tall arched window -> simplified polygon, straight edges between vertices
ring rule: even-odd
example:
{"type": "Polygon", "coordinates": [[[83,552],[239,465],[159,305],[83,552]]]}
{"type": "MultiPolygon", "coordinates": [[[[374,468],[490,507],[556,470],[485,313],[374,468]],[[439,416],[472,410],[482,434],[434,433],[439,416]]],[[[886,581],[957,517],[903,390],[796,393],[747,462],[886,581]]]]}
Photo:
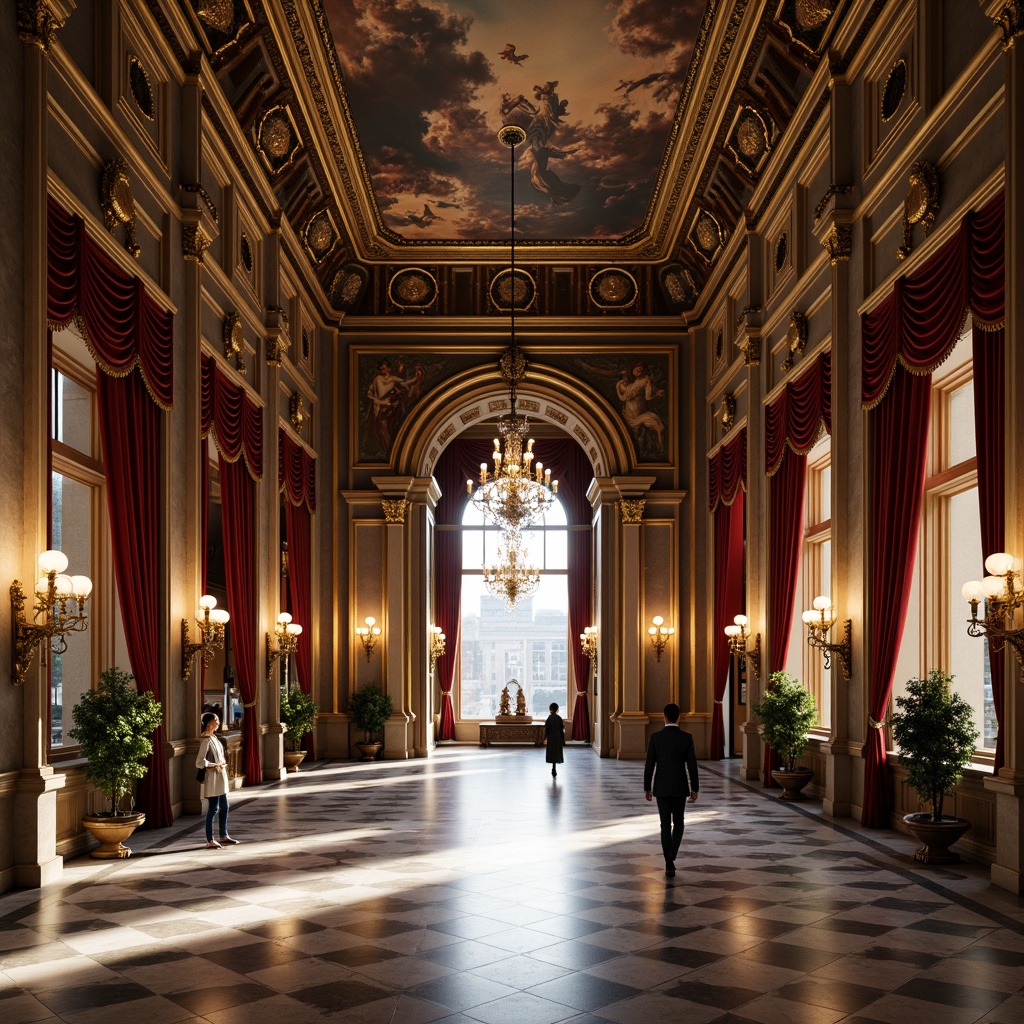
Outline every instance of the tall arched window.
{"type": "Polygon", "coordinates": [[[569,639],[567,543],[568,531],[565,510],[556,498],[542,525],[524,532],[524,545],[530,553],[530,561],[541,568],[541,586],[532,597],[520,598],[513,609],[508,609],[504,598],[490,595],[483,582],[482,565],[496,563],[502,530],[484,522],[482,513],[471,503],[467,503],[462,520],[462,546],[461,667],[456,714],[462,720],[490,720],[497,714],[501,691],[512,678],[524,689],[529,714],[544,717],[549,704],[556,703],[564,710],[572,707],[569,698],[569,639]]]}

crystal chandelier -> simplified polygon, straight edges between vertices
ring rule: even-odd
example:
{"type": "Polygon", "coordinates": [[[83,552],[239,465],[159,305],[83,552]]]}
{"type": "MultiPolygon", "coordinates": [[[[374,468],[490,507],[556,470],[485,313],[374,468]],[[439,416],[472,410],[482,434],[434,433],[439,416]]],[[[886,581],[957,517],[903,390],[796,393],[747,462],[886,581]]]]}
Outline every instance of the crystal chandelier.
{"type": "MultiPolygon", "coordinates": [[[[527,439],[529,425],[527,417],[516,414],[518,384],[526,375],[526,358],[519,349],[515,332],[515,312],[517,301],[514,254],[515,221],[514,177],[515,147],[525,141],[526,133],[518,125],[505,125],[498,134],[499,141],[510,148],[511,164],[510,316],[512,340],[499,361],[500,375],[509,387],[510,411],[499,420],[498,429],[500,437],[494,439],[493,471],[488,470],[487,463],[481,463],[479,483],[475,489],[472,481],[467,479],[467,492],[474,504],[489,520],[509,534],[535,523],[549,508],[557,491],[558,483],[540,461],[533,467],[533,439],[527,439]]],[[[510,546],[510,539],[506,535],[506,547],[510,546]]]]}
{"type": "Polygon", "coordinates": [[[517,531],[505,532],[503,543],[498,547],[498,562],[497,566],[483,565],[484,584],[491,595],[505,598],[508,609],[512,610],[519,598],[531,596],[537,591],[540,581],[540,568],[529,563],[529,552],[523,545],[522,536],[517,531]]]}

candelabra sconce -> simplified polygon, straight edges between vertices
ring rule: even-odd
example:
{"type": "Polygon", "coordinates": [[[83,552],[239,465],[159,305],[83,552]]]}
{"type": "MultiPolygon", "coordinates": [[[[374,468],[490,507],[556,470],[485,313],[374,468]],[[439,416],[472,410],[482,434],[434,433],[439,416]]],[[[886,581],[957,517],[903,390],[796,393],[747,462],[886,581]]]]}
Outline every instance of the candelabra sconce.
{"type": "Polygon", "coordinates": [[[355,633],[362,644],[365,652],[367,661],[369,661],[373,650],[382,631],[380,627],[376,625],[376,620],[373,616],[368,616],[364,619],[365,625],[361,626],[355,628],[355,633]]]}
{"type": "Polygon", "coordinates": [[[304,627],[292,621],[292,617],[288,612],[283,612],[278,615],[275,625],[275,635],[277,639],[277,650],[273,649],[270,632],[266,634],[266,681],[270,685],[274,667],[279,659],[283,657],[287,658],[296,652],[298,644],[298,639],[304,627]]]}
{"type": "MultiPolygon", "coordinates": [[[[12,681],[15,686],[23,683],[36,647],[46,642],[53,654],[62,654],[67,650],[67,634],[86,630],[88,626],[86,602],[92,590],[92,581],[85,575],[68,576],[64,574],[68,564],[67,556],[59,550],[48,550],[41,553],[38,559],[39,570],[43,575],[38,578],[34,590],[34,602],[31,618],[27,618],[25,612],[26,597],[19,580],[13,581],[10,590],[12,613],[13,654],[12,681]]],[[[45,666],[46,646],[42,646],[42,662],[45,666]]]]}
{"type": "Polygon", "coordinates": [[[596,674],[598,653],[597,644],[598,627],[594,626],[587,626],[579,636],[582,652],[589,658],[591,667],[591,672],[596,674]]]}
{"type": "Polygon", "coordinates": [[[429,625],[429,647],[430,669],[431,675],[434,672],[437,660],[446,653],[446,636],[437,625],[429,625]]]}
{"type": "Polygon", "coordinates": [[[652,618],[653,625],[647,629],[656,655],[656,659],[659,663],[669,638],[675,632],[674,627],[664,625],[664,620],[662,616],[657,615],[652,618]]]}
{"type": "Polygon", "coordinates": [[[199,605],[195,615],[199,630],[199,638],[197,642],[190,641],[189,634],[188,619],[182,619],[181,628],[182,650],[181,679],[186,684],[190,676],[194,657],[197,653],[201,654],[204,665],[208,666],[214,655],[214,651],[224,647],[225,626],[229,620],[229,613],[225,610],[216,608],[217,600],[211,595],[205,595],[200,598],[199,605]]]}
{"type": "Polygon", "coordinates": [[[980,581],[969,581],[962,587],[962,595],[971,605],[971,618],[968,622],[968,633],[973,637],[986,637],[992,650],[999,651],[1008,643],[1013,649],[1019,663],[1024,669],[1024,627],[1014,627],[1015,614],[1024,604],[1024,588],[1020,573],[1014,568],[1018,561],[1009,553],[997,552],[985,559],[985,569],[990,574],[980,581]],[[984,617],[978,618],[978,606],[982,601],[986,602],[984,617]]]}
{"type": "Polygon", "coordinates": [[[734,623],[724,627],[724,631],[729,640],[729,650],[732,655],[746,660],[751,667],[755,677],[759,679],[761,674],[761,636],[759,632],[755,634],[753,647],[747,649],[747,641],[750,636],[749,623],[747,616],[741,614],[734,617],[734,623]]]}
{"type": "Polygon", "coordinates": [[[836,612],[829,597],[819,596],[813,600],[813,608],[802,613],[802,619],[808,630],[807,642],[809,646],[821,650],[824,655],[824,666],[826,670],[831,669],[831,661],[833,654],[838,658],[845,679],[849,681],[852,664],[852,642],[851,638],[852,620],[846,619],[842,640],[837,643],[829,642],[831,631],[837,620],[836,612]]]}

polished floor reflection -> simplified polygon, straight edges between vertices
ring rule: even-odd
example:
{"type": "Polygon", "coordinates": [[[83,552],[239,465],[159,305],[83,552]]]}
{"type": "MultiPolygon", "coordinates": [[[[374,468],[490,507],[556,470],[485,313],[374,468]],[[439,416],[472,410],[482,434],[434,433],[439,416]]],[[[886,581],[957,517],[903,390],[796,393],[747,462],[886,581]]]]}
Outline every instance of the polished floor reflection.
{"type": "Polygon", "coordinates": [[[911,839],[826,820],[814,804],[796,808],[738,780],[736,763],[704,764],[700,802],[691,806],[675,879],[664,878],[654,807],[642,800],[642,764],[597,759],[589,749],[569,749],[557,779],[551,778],[542,750],[447,748],[428,760],[399,763],[316,765],[279,784],[234,795],[230,828],[242,846],[205,850],[201,818],[184,818],[170,829],[134,836],[132,859],[114,864],[79,859],[68,864],[60,887],[0,895],[0,1020],[90,1022],[94,1020],[252,1022],[345,1021],[354,1024],[503,1024],[702,1023],[1003,1024],[1024,1020],[1024,902],[988,885],[984,867],[925,869],[913,865],[911,839]]]}

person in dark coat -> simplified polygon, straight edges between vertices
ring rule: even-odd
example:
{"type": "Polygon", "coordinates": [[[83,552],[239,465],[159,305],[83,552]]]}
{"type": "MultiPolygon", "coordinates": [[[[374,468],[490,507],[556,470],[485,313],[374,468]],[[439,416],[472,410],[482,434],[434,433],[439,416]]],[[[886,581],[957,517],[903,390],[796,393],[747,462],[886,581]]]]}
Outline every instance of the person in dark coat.
{"type": "Polygon", "coordinates": [[[644,776],[645,800],[656,799],[661,823],[661,843],[665,861],[665,873],[667,877],[675,876],[675,859],[679,849],[683,833],[686,802],[695,802],[698,798],[699,787],[695,749],[692,735],[680,729],[678,725],[680,710],[676,703],[668,703],[664,709],[664,729],[651,735],[648,745],[644,776]]]}
{"type": "Polygon", "coordinates": [[[551,764],[551,773],[553,777],[557,777],[557,765],[563,763],[564,732],[564,721],[558,714],[559,705],[553,702],[549,707],[549,715],[545,722],[546,752],[546,763],[551,764]]]}

